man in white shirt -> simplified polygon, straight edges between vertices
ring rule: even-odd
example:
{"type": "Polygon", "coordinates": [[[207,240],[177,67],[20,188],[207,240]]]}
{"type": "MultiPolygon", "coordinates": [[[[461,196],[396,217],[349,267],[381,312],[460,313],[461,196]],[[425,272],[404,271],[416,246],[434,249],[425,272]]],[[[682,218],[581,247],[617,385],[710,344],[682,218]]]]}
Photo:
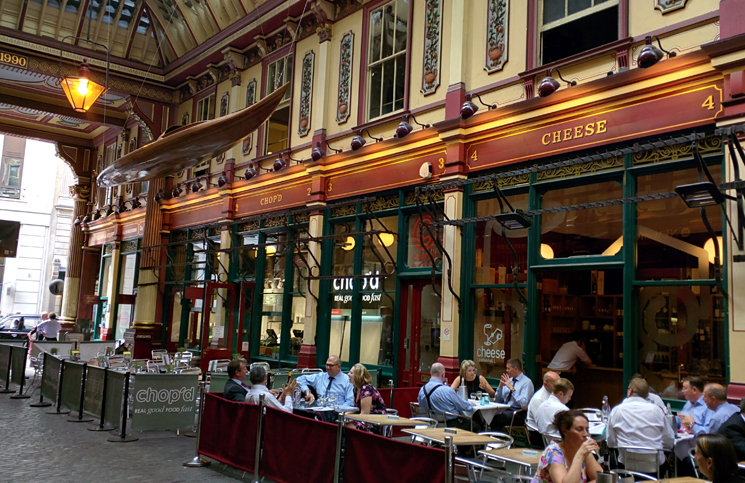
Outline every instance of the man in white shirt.
{"type": "Polygon", "coordinates": [[[562,345],[548,365],[548,369],[561,373],[572,372],[576,372],[575,365],[578,359],[590,366],[594,365],[584,349],[584,336],[579,332],[573,332],[571,341],[562,345]]]}
{"type": "Polygon", "coordinates": [[[292,394],[297,384],[296,379],[292,379],[285,386],[281,392],[277,391],[271,391],[266,387],[267,379],[267,374],[264,367],[256,365],[250,370],[249,379],[252,385],[245,398],[245,403],[259,404],[261,394],[265,394],[265,405],[280,410],[291,413],[293,410],[293,405],[292,394]],[[279,396],[275,396],[277,392],[279,396]]]}
{"type": "Polygon", "coordinates": [[[536,413],[536,421],[539,432],[543,434],[548,434],[556,438],[561,438],[560,434],[553,424],[555,415],[560,412],[570,410],[566,405],[571,399],[574,390],[574,386],[570,381],[565,378],[560,378],[554,384],[552,393],[547,400],[540,405],[536,413]]]}
{"type": "Polygon", "coordinates": [[[36,329],[38,333],[42,333],[44,336],[44,340],[49,341],[57,341],[59,330],[60,332],[61,327],[60,323],[56,320],[56,314],[52,312],[49,315],[47,320],[39,324],[36,329]]]}
{"type": "MultiPolygon", "coordinates": [[[[607,430],[607,442],[609,447],[642,447],[660,449],[672,449],[674,442],[674,433],[663,412],[655,405],[646,400],[649,390],[648,384],[645,380],[636,378],[630,381],[627,392],[627,399],[612,409],[607,430]]],[[[628,469],[649,472],[650,468],[631,467],[627,465],[628,469]]],[[[660,452],[659,457],[660,464],[666,464],[664,454],[660,452]]],[[[623,463],[624,456],[622,451],[618,458],[623,463]]],[[[656,469],[651,469],[653,473],[656,469]]]]}
{"type": "MultiPolygon", "coordinates": [[[[528,406],[526,424],[528,428],[537,432],[538,428],[536,420],[536,413],[541,404],[549,398],[553,391],[554,384],[560,377],[557,373],[550,371],[544,374],[543,379],[543,385],[532,397],[528,406]]],[[[542,441],[535,440],[536,445],[541,445],[542,441]]],[[[532,445],[534,442],[531,441],[532,445]]]]}

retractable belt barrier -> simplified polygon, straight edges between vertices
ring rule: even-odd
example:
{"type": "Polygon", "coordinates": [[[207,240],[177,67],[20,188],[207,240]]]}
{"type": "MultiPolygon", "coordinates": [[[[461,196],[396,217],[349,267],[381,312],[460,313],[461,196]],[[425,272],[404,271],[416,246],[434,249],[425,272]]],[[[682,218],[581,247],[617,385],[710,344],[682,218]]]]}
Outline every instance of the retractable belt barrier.
{"type": "Polygon", "coordinates": [[[24,394],[25,372],[27,357],[27,348],[22,346],[11,346],[11,381],[19,386],[18,393],[12,396],[11,399],[26,399],[31,397],[24,394]]]}
{"type": "Polygon", "coordinates": [[[11,345],[4,344],[0,344],[0,382],[5,381],[5,388],[0,391],[0,393],[12,393],[13,391],[9,389],[11,369],[11,345]]]}

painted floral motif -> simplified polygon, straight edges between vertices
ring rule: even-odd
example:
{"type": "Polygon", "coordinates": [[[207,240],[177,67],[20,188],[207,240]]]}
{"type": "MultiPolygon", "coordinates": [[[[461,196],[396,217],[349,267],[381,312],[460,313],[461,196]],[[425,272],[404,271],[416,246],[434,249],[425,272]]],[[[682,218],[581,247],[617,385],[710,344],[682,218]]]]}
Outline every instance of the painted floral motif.
{"type": "Polygon", "coordinates": [[[229,104],[229,95],[226,91],[226,93],[224,93],[221,99],[220,108],[220,113],[219,115],[220,117],[224,116],[228,114],[229,104]]]}
{"type": "Polygon", "coordinates": [[[352,63],[354,43],[354,33],[350,31],[343,36],[341,40],[340,53],[338,103],[337,104],[337,122],[341,124],[345,123],[349,117],[350,113],[350,93],[352,86],[352,63]]]}
{"type": "Polygon", "coordinates": [[[433,94],[436,90],[440,83],[440,75],[441,29],[442,5],[442,0],[427,0],[425,10],[425,28],[424,51],[422,78],[422,93],[425,95],[433,94]]]}
{"type": "Polygon", "coordinates": [[[688,0],[654,0],[655,5],[655,9],[659,10],[664,14],[679,9],[685,8],[686,4],[688,0]]]}
{"type": "Polygon", "coordinates": [[[502,69],[507,61],[507,37],[509,4],[509,0],[488,0],[487,31],[487,48],[485,61],[485,70],[489,73],[495,72],[502,69]]]}
{"type": "Polygon", "coordinates": [[[300,94],[299,125],[298,133],[300,137],[307,135],[310,130],[311,112],[312,89],[314,60],[314,52],[311,51],[305,54],[302,63],[301,90],[300,94]]]}
{"type": "MultiPolygon", "coordinates": [[[[246,90],[246,107],[255,104],[255,96],[257,83],[255,78],[249,81],[246,90]]],[[[252,144],[253,132],[243,139],[242,148],[242,153],[244,156],[250,154],[252,148],[252,144]]]]}

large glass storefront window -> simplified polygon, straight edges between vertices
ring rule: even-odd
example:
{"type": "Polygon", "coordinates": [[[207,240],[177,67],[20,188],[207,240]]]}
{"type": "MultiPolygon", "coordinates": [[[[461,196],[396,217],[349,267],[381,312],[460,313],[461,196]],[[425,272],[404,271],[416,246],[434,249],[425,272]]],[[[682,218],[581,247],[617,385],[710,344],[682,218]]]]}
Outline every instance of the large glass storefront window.
{"type": "Polygon", "coordinates": [[[334,242],[332,258],[332,273],[333,277],[331,285],[331,319],[329,349],[329,354],[338,354],[344,362],[349,362],[350,332],[350,322],[352,317],[353,281],[351,277],[354,273],[354,253],[358,238],[346,235],[354,232],[355,222],[343,223],[334,225],[334,233],[337,237],[334,242]]]}
{"type": "Polygon", "coordinates": [[[306,262],[311,258],[304,244],[296,245],[293,263],[293,281],[290,294],[291,298],[291,306],[289,334],[290,339],[289,354],[296,357],[299,355],[303,340],[305,325],[305,316],[306,296],[308,288],[308,283],[307,279],[309,272],[306,262]]]}
{"type": "MultiPolygon", "coordinates": [[[[706,208],[707,219],[715,232],[716,240],[709,233],[703,221],[700,208],[689,208],[680,198],[676,197],[641,202],[636,204],[637,218],[637,244],[638,258],[636,280],[694,280],[714,278],[714,242],[720,245],[720,263],[723,256],[721,249],[722,211],[720,206],[711,206],[706,208]]],[[[696,169],[688,169],[637,177],[637,195],[648,195],[674,191],[676,186],[698,182],[698,173],[696,169]]],[[[721,166],[713,166],[709,168],[716,183],[721,182],[721,166]]]]}
{"type": "Polygon", "coordinates": [[[264,282],[262,300],[261,336],[259,353],[264,356],[279,360],[279,355],[282,332],[282,320],[285,285],[285,267],[286,259],[285,254],[287,246],[285,235],[273,235],[266,237],[264,276],[264,282]]]}
{"type": "MultiPolygon", "coordinates": [[[[623,234],[623,206],[619,204],[594,208],[547,214],[542,216],[541,221],[542,226],[541,243],[551,249],[543,249],[552,255],[548,258],[578,257],[592,255],[612,256],[619,252],[623,234]]],[[[623,198],[622,184],[614,181],[597,183],[548,191],[542,196],[541,209],[547,209],[623,198]]]]}
{"type": "MultiPolygon", "coordinates": [[[[137,253],[131,253],[121,256],[121,260],[119,286],[119,294],[130,295],[134,294],[137,265],[137,253]]],[[[134,307],[134,303],[123,303],[118,300],[116,313],[116,334],[115,336],[117,340],[124,338],[124,332],[131,326],[134,307]]]]}
{"type": "Polygon", "coordinates": [[[417,213],[409,216],[407,220],[407,267],[412,268],[431,267],[434,261],[437,265],[441,265],[442,255],[436,244],[435,236],[441,243],[442,239],[442,227],[435,227],[430,225],[435,221],[430,214],[426,214],[421,215],[417,213]]]}
{"type": "MultiPolygon", "coordinates": [[[[474,278],[474,283],[486,285],[491,284],[506,284],[513,283],[513,255],[502,235],[502,226],[495,220],[476,222],[474,278]]],[[[519,269],[518,282],[526,282],[524,273],[527,267],[527,244],[528,228],[520,230],[505,230],[505,235],[517,254],[517,261],[519,269]]],[[[476,217],[496,215],[500,213],[500,207],[497,199],[479,200],[476,204],[476,217]]],[[[506,197],[513,208],[528,211],[528,193],[506,197]]]]}
{"type": "Polygon", "coordinates": [[[521,358],[523,350],[525,326],[525,308],[514,288],[480,288],[475,290],[476,306],[474,321],[474,359],[477,369],[477,373],[487,377],[499,378],[505,370],[506,361],[514,357],[521,358]]]}

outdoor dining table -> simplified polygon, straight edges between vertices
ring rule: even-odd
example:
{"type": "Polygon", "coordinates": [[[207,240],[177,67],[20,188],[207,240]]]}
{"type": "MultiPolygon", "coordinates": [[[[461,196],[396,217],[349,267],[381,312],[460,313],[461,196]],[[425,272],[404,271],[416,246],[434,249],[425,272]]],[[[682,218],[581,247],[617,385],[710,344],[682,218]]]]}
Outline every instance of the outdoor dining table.
{"type": "Polygon", "coordinates": [[[480,404],[474,405],[475,411],[473,413],[480,412],[485,422],[490,425],[495,415],[500,414],[510,407],[509,405],[499,403],[492,402],[482,405],[480,404]]]}
{"type": "Polygon", "coordinates": [[[425,429],[404,429],[402,432],[420,437],[426,440],[441,444],[445,444],[445,436],[451,436],[453,445],[462,446],[473,446],[490,444],[499,442],[488,436],[483,436],[473,432],[457,428],[427,428],[425,429]],[[445,432],[445,429],[452,429],[456,433],[445,432]]]}
{"type": "Polygon", "coordinates": [[[663,479],[662,478],[661,483],[701,483],[703,480],[697,478],[691,477],[675,477],[677,478],[673,478],[663,479]]]}
{"type": "Polygon", "coordinates": [[[491,449],[479,451],[479,454],[489,459],[495,460],[518,466],[518,475],[525,475],[532,476],[532,470],[537,467],[542,452],[521,448],[511,448],[509,449],[491,449]]]}
{"type": "Polygon", "coordinates": [[[401,426],[399,427],[422,425],[422,422],[403,417],[395,418],[391,418],[386,414],[355,414],[345,413],[345,418],[348,420],[358,421],[385,427],[394,426],[401,426]]]}
{"type": "Polygon", "coordinates": [[[297,407],[293,409],[293,413],[313,418],[315,414],[318,414],[321,419],[326,422],[335,423],[337,420],[339,414],[350,414],[359,412],[359,408],[352,406],[337,406],[336,408],[329,406],[311,406],[309,407],[297,407]]]}

